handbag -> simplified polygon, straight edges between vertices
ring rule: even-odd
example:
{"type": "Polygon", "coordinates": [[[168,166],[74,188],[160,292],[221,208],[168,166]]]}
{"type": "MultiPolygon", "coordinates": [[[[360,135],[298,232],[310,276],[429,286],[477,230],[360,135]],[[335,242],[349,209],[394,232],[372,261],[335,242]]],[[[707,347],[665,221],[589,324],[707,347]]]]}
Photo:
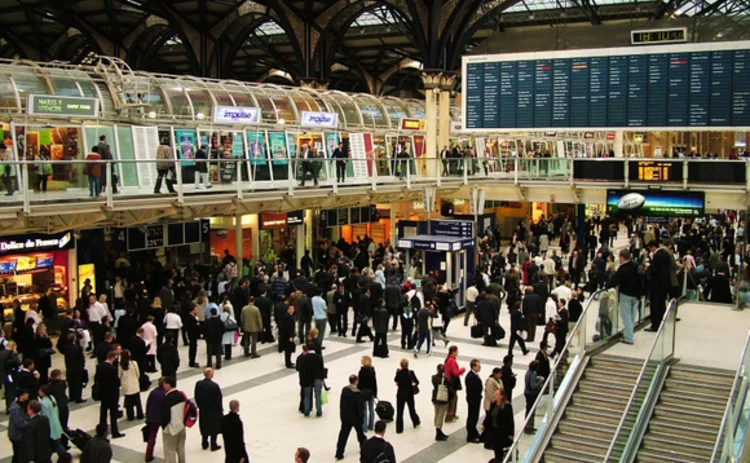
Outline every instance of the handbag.
{"type": "Polygon", "coordinates": [[[139,378],[139,386],[141,391],[147,391],[151,386],[152,382],[149,378],[145,373],[142,373],[139,378]]]}
{"type": "Polygon", "coordinates": [[[546,324],[544,329],[545,333],[555,333],[557,325],[555,321],[551,318],[546,324]]]}
{"type": "Polygon", "coordinates": [[[89,373],[87,369],[84,369],[82,373],[82,384],[84,387],[88,385],[89,381],[89,373]]]}
{"type": "Polygon", "coordinates": [[[238,325],[236,321],[231,317],[229,317],[224,323],[225,330],[228,331],[234,331],[238,329],[238,325]]]}
{"type": "Polygon", "coordinates": [[[414,395],[418,395],[420,391],[418,385],[414,384],[412,386],[412,394],[414,395]]]}
{"type": "Polygon", "coordinates": [[[450,383],[450,387],[453,391],[457,391],[462,390],[462,386],[460,378],[461,377],[455,376],[451,378],[450,383]]]}
{"type": "Polygon", "coordinates": [[[449,390],[447,386],[443,382],[437,386],[436,396],[434,401],[439,404],[447,404],[449,401],[449,390]]]}
{"type": "Polygon", "coordinates": [[[328,402],[328,391],[324,389],[321,392],[321,403],[322,405],[326,405],[328,402]]]}
{"type": "Polygon", "coordinates": [[[148,443],[149,431],[148,425],[144,425],[141,429],[142,437],[144,443],[148,443]]]}
{"type": "Polygon", "coordinates": [[[52,356],[55,352],[55,350],[51,348],[43,348],[39,350],[39,357],[42,358],[47,358],[52,356]]]}

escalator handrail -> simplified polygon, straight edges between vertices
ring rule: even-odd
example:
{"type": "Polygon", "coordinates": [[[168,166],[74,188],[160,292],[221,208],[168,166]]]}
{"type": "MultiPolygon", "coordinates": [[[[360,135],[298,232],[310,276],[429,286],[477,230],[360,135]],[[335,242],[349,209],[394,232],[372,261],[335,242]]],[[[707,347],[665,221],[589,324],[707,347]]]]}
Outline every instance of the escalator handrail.
{"type": "MultiPolygon", "coordinates": [[[[608,290],[600,289],[593,293],[590,297],[586,305],[573,329],[569,334],[563,349],[557,357],[554,366],[550,369],[551,373],[544,383],[540,391],[544,391],[554,375],[552,372],[556,371],[565,355],[569,351],[569,346],[574,336],[578,331],[581,323],[586,319],[586,315],[596,296],[608,290]]],[[[523,435],[524,430],[529,423],[530,419],[534,414],[542,399],[545,394],[540,393],[534,403],[529,413],[526,417],[518,435],[514,437],[514,442],[502,463],[508,463],[517,450],[517,444],[521,435],[523,435]]],[[[586,340],[582,338],[583,348],[585,352],[586,340]]]]}
{"type": "MultiPolygon", "coordinates": [[[[722,421],[712,454],[710,462],[716,462],[718,457],[723,439],[723,435],[726,428],[729,424],[730,410],[733,405],[733,398],[739,392],[739,388],[742,378],[742,371],[748,351],[750,348],[750,332],[749,330],[744,348],[741,354],[737,370],[723,416],[722,421]]],[[[743,372],[746,375],[750,372],[743,372]]],[[[742,398],[737,397],[737,401],[742,398]]],[[[728,437],[733,439],[733,436],[728,437]]]]}
{"type": "MultiPolygon", "coordinates": [[[[653,342],[645,359],[634,386],[626,406],[621,417],[617,428],[613,436],[606,454],[603,460],[605,463],[609,462],[610,457],[613,450],[625,423],[628,414],[637,394],[640,385],[646,373],[652,356],[666,326],[666,322],[673,311],[677,309],[678,303],[678,299],[674,298],[670,300],[667,310],[665,312],[653,342]]],[[[673,335],[672,352],[674,354],[674,337],[673,335]]]]}

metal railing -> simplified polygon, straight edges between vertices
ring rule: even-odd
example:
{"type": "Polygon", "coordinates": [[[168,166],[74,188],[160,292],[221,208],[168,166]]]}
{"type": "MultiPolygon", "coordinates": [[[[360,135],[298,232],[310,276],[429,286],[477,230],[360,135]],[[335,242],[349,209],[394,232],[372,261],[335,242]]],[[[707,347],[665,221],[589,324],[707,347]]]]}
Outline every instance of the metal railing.
{"type": "Polygon", "coordinates": [[[675,333],[678,299],[674,298],[670,302],[660,324],[659,328],[638,376],[631,394],[627,403],[603,461],[608,463],[619,440],[628,416],[629,415],[639,393],[649,389],[651,385],[651,381],[643,382],[650,365],[653,366],[655,362],[662,363],[673,356],[675,351],[675,333]]]}
{"type": "MultiPolygon", "coordinates": [[[[743,430],[747,434],[748,424],[748,417],[743,415],[742,411],[747,401],[747,391],[750,379],[750,357],[748,353],[750,346],[750,333],[749,331],[740,359],[738,367],[724,413],[715,445],[712,453],[711,462],[716,463],[732,462],[737,460],[742,453],[739,447],[735,445],[735,439],[738,431],[743,430]]],[[[744,440],[744,435],[740,437],[744,440]]]]}
{"type": "MultiPolygon", "coordinates": [[[[574,370],[574,365],[581,361],[585,354],[587,345],[586,338],[587,326],[597,318],[591,315],[590,307],[597,297],[606,291],[602,289],[597,291],[592,294],[574,327],[569,334],[562,351],[558,354],[549,376],[545,381],[536,400],[533,405],[520,430],[515,437],[512,445],[503,462],[504,463],[518,463],[519,446],[526,444],[527,436],[524,431],[535,419],[537,412],[541,410],[542,404],[546,402],[547,407],[542,414],[542,424],[536,433],[527,438],[533,440],[544,432],[546,422],[554,413],[560,403],[555,396],[555,389],[558,372],[563,363],[568,361],[571,355],[575,356],[569,364],[569,368],[563,378],[562,389],[571,385],[565,383],[567,373],[574,370]]],[[[521,461],[527,461],[529,454],[535,451],[534,441],[527,449],[527,456],[521,461]]]]}

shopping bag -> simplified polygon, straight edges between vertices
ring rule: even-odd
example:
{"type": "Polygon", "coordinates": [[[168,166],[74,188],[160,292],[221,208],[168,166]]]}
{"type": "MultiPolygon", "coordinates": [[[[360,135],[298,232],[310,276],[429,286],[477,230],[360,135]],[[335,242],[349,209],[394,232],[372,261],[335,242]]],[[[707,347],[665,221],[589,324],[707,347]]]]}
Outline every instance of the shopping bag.
{"type": "Polygon", "coordinates": [[[324,388],[321,392],[321,401],[322,405],[326,405],[328,402],[328,390],[327,392],[324,388]]]}

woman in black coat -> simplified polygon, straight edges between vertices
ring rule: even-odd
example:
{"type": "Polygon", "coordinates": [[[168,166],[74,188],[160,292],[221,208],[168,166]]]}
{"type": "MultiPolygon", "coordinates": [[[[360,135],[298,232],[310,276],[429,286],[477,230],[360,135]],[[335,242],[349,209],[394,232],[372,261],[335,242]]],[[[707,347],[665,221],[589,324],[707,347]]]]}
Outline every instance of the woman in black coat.
{"type": "Polygon", "coordinates": [[[358,375],[358,388],[362,394],[365,406],[365,411],[363,423],[363,432],[372,431],[374,428],[374,401],[378,396],[377,379],[375,370],[372,364],[372,359],[368,356],[363,356],[361,360],[361,368],[358,375]]]}
{"type": "Polygon", "coordinates": [[[419,392],[418,388],[419,382],[413,371],[409,370],[409,363],[407,359],[403,359],[399,362],[401,367],[397,372],[394,379],[397,386],[397,409],[396,432],[402,434],[404,425],[403,420],[404,405],[408,405],[410,417],[415,428],[420,425],[420,419],[415,409],[414,400],[415,392],[419,392]]]}
{"type": "Polygon", "coordinates": [[[230,412],[221,419],[221,432],[223,436],[223,440],[225,452],[225,463],[241,463],[239,462],[249,463],[249,458],[245,448],[243,424],[239,416],[239,401],[233,400],[229,403],[230,412]]]}
{"type": "Polygon", "coordinates": [[[511,446],[515,435],[514,418],[512,405],[505,398],[503,389],[497,389],[495,393],[494,399],[482,425],[485,438],[492,441],[496,461],[503,461],[504,451],[511,446]]]}
{"type": "Polygon", "coordinates": [[[52,343],[48,335],[46,325],[40,324],[37,328],[33,343],[33,350],[32,357],[35,362],[35,366],[40,375],[39,384],[43,385],[48,383],[48,374],[51,367],[51,358],[54,352],[52,343]]]}
{"type": "Polygon", "coordinates": [[[176,379],[177,371],[180,364],[179,353],[174,343],[177,340],[173,340],[168,336],[163,343],[158,347],[157,356],[158,360],[161,365],[162,373],[162,377],[172,377],[176,379]]]}

